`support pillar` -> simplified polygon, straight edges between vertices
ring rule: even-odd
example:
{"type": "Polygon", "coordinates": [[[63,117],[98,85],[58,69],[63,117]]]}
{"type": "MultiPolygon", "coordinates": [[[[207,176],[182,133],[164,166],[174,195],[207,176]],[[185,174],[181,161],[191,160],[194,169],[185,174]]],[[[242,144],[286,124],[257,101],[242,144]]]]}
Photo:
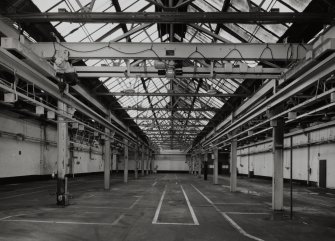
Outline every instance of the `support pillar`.
{"type": "Polygon", "coordinates": [[[208,170],[208,153],[205,153],[204,156],[204,180],[207,180],[208,170]]]}
{"type": "Polygon", "coordinates": [[[105,131],[106,135],[104,147],[104,188],[105,190],[109,190],[110,188],[110,175],[111,159],[111,155],[110,140],[109,136],[110,134],[110,130],[106,128],[105,131]]]}
{"type": "Polygon", "coordinates": [[[198,166],[199,164],[198,169],[198,177],[201,178],[201,174],[202,166],[201,154],[198,154],[198,166]]]}
{"type": "Polygon", "coordinates": [[[124,141],[124,183],[127,183],[128,181],[128,164],[129,160],[128,151],[128,139],[125,138],[124,141]]]}
{"type": "MultiPolygon", "coordinates": [[[[58,117],[57,130],[57,147],[58,151],[57,162],[57,191],[56,193],[57,205],[68,205],[67,188],[67,182],[65,177],[66,173],[67,159],[67,150],[68,144],[67,146],[68,138],[68,125],[66,121],[65,122],[65,118],[59,115],[58,117]]],[[[67,113],[67,108],[66,104],[60,101],[58,101],[58,110],[63,113],[67,113]]]]}
{"type": "Polygon", "coordinates": [[[192,165],[192,173],[194,176],[195,170],[195,163],[194,156],[191,157],[192,165]]]}
{"type": "Polygon", "coordinates": [[[275,211],[283,211],[283,156],[284,136],[284,132],[283,128],[284,126],[284,122],[283,118],[279,118],[270,122],[273,129],[273,167],[272,200],[272,209],[275,211]]]}
{"type": "Polygon", "coordinates": [[[236,192],[237,184],[237,140],[235,137],[231,142],[231,163],[230,180],[230,191],[232,192],[236,192]]]}
{"type": "Polygon", "coordinates": [[[150,154],[149,149],[147,149],[147,153],[146,166],[146,175],[150,174],[149,173],[149,164],[150,154]]]}
{"type": "Polygon", "coordinates": [[[135,173],[135,179],[138,179],[138,158],[139,154],[138,156],[139,149],[138,144],[136,144],[135,153],[135,158],[134,156],[135,160],[135,171],[134,169],[135,173]]]}
{"type": "Polygon", "coordinates": [[[213,165],[214,163],[213,176],[213,184],[216,184],[214,185],[218,184],[218,149],[216,146],[213,150],[214,158],[213,165]]]}
{"type": "Polygon", "coordinates": [[[113,151],[113,164],[115,164],[115,171],[118,172],[117,156],[115,148],[113,151]]]}
{"type": "Polygon", "coordinates": [[[143,144],[142,148],[142,152],[141,165],[142,172],[141,173],[143,177],[145,174],[144,165],[145,153],[145,149],[143,144]]]}

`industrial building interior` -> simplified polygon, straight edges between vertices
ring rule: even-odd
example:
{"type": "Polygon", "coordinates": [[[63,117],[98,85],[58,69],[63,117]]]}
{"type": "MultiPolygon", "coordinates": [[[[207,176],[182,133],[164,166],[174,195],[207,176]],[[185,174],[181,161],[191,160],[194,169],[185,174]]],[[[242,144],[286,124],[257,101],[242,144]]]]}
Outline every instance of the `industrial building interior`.
{"type": "Polygon", "coordinates": [[[335,103],[335,1],[321,0],[1,0],[0,8],[0,240],[22,241],[123,240],[135,241],[224,240],[305,240],[335,240],[335,103]]]}

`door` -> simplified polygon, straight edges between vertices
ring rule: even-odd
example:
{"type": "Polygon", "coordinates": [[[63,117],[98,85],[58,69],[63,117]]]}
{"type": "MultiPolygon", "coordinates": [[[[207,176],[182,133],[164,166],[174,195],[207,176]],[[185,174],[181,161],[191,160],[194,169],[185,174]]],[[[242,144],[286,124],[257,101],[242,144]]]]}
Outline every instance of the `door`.
{"type": "Polygon", "coordinates": [[[326,184],[327,172],[327,160],[319,160],[319,187],[324,188],[326,188],[327,182],[326,184]]]}

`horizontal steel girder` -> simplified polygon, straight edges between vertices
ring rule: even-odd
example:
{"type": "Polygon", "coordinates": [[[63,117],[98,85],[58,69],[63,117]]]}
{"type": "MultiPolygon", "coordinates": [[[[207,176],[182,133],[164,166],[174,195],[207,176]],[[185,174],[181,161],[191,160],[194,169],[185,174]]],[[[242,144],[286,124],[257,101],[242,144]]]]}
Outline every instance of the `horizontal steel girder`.
{"type": "MultiPolygon", "coordinates": [[[[181,68],[182,74],[175,77],[177,78],[209,78],[240,79],[261,79],[278,78],[286,70],[281,68],[262,68],[261,66],[244,68],[236,67],[232,68],[230,64],[229,67],[224,68],[220,67],[216,67],[211,70],[211,68],[195,67],[185,67],[181,68]]],[[[153,67],[133,67],[127,68],[126,66],[122,67],[108,66],[79,66],[74,68],[80,78],[103,77],[117,77],[150,78],[164,78],[166,75],[159,75],[157,69],[153,67]]]]}
{"type": "Polygon", "coordinates": [[[151,137],[155,136],[153,137],[158,136],[156,137],[165,136],[195,136],[199,134],[196,133],[192,133],[178,134],[179,133],[175,134],[162,134],[164,133],[160,134],[155,134],[147,133],[146,132],[147,136],[151,137]]]}
{"type": "Polygon", "coordinates": [[[132,93],[120,92],[100,93],[99,92],[94,94],[97,96],[104,96],[108,95],[117,96],[161,96],[166,97],[170,96],[177,97],[246,97],[246,94],[239,94],[219,93],[214,94],[202,93],[156,93],[143,93],[138,92],[132,93]]]}
{"type": "MultiPolygon", "coordinates": [[[[129,107],[124,107],[122,108],[116,108],[117,109],[129,110],[142,111],[149,111],[147,110],[156,111],[206,111],[215,112],[221,110],[218,108],[158,108],[160,107],[154,108],[147,108],[129,107]]],[[[114,109],[115,111],[115,107],[114,109]]],[[[154,117],[153,119],[155,119],[154,117]]],[[[174,119],[173,117],[172,119],[174,119]]]]}
{"type": "Polygon", "coordinates": [[[221,60],[237,60],[280,61],[285,61],[301,59],[305,57],[307,51],[311,49],[312,45],[292,44],[278,44],[246,43],[233,44],[229,43],[216,44],[190,43],[134,43],[112,42],[68,43],[64,42],[60,43],[43,42],[31,44],[32,50],[41,57],[49,59],[54,56],[55,49],[62,51],[67,50],[69,53],[69,59],[160,59],[169,59],[173,60],[184,59],[198,59],[221,60]]]}
{"type": "Polygon", "coordinates": [[[33,22],[37,23],[58,21],[65,22],[92,23],[237,23],[260,24],[296,23],[314,23],[331,24],[334,20],[334,15],[330,13],[290,13],[286,12],[282,13],[266,12],[207,12],[203,13],[197,12],[145,12],[117,12],[113,13],[109,12],[86,12],[70,13],[36,13],[14,14],[6,14],[5,16],[17,22],[25,23],[29,22],[33,22]]]}
{"type": "Polygon", "coordinates": [[[178,120],[183,121],[189,119],[187,120],[196,121],[208,121],[211,119],[209,118],[192,118],[182,117],[184,118],[180,117],[167,117],[169,118],[161,117],[156,117],[158,118],[150,117],[139,117],[131,118],[133,117],[128,117],[123,119],[143,120],[156,120],[154,119],[161,120],[169,120],[169,121],[173,120],[178,121],[178,120]]]}
{"type": "MultiPolygon", "coordinates": [[[[152,126],[151,124],[140,123],[137,125],[135,126],[148,127],[152,127],[157,128],[157,125],[152,126]]],[[[200,127],[198,128],[204,127],[209,125],[203,124],[204,125],[200,124],[193,125],[188,124],[187,127],[200,127]]],[[[174,128],[185,128],[185,126],[184,125],[178,124],[176,125],[174,122],[174,128]]],[[[171,125],[161,124],[160,123],[159,127],[171,127],[171,125]]],[[[176,120],[175,121],[176,123],[176,120]]]]}

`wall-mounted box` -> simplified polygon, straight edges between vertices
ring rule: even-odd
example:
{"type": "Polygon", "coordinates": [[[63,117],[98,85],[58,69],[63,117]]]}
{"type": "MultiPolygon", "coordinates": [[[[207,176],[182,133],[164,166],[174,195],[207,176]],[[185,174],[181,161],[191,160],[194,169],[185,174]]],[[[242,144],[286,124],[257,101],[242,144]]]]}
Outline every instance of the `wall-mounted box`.
{"type": "Polygon", "coordinates": [[[40,106],[36,106],[35,110],[36,114],[40,115],[44,114],[44,107],[40,106]]]}

